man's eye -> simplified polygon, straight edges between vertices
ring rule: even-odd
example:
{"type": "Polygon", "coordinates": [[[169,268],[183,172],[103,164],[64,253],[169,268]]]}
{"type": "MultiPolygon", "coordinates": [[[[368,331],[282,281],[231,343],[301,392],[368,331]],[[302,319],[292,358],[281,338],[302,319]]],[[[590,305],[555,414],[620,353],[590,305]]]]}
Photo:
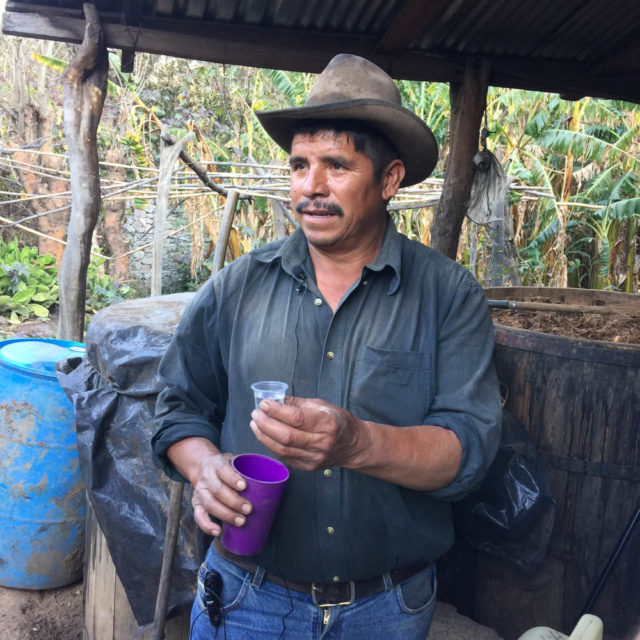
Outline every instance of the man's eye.
{"type": "Polygon", "coordinates": [[[342,163],[338,162],[333,162],[332,164],[332,168],[338,170],[343,168],[344,167],[342,163]]]}

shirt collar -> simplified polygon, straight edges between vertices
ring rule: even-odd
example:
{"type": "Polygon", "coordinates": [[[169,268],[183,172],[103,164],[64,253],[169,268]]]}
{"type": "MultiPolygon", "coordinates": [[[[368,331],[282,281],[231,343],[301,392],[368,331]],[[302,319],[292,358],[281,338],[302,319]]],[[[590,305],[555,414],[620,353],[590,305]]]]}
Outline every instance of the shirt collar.
{"type": "MultiPolygon", "coordinates": [[[[290,275],[297,278],[296,272],[309,258],[307,241],[301,229],[297,228],[292,235],[283,241],[272,243],[257,251],[255,257],[259,262],[270,263],[280,259],[283,270],[290,275]]],[[[388,267],[394,272],[389,285],[388,294],[391,295],[395,293],[400,285],[402,254],[402,236],[397,230],[391,217],[387,214],[387,223],[380,251],[374,260],[363,268],[371,271],[380,272],[388,267]]]]}

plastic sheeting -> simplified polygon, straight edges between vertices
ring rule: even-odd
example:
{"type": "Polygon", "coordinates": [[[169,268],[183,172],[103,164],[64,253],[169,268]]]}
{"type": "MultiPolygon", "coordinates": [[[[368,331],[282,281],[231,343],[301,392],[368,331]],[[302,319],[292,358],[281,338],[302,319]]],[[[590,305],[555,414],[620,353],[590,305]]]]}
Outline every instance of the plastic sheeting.
{"type": "Polygon", "coordinates": [[[485,149],[474,156],[473,161],[476,170],[471,190],[467,216],[477,224],[485,225],[491,222],[504,219],[507,196],[510,181],[497,158],[489,151],[485,149]]]}
{"type": "MultiPolygon", "coordinates": [[[[153,465],[150,446],[156,397],[161,387],[157,374],[157,368],[183,311],[193,294],[176,294],[125,302],[102,310],[91,321],[86,338],[86,357],[59,362],[58,380],[74,405],[80,466],[90,501],[137,622],[142,626],[152,623],[161,569],[170,481],[153,465]]],[[[177,615],[192,605],[199,558],[196,549],[195,529],[190,502],[191,492],[187,486],[183,500],[181,526],[174,565],[168,616],[177,615]]]]}
{"type": "Polygon", "coordinates": [[[555,515],[555,501],[553,497],[549,472],[540,458],[523,424],[505,409],[503,413],[501,445],[480,489],[455,505],[456,528],[473,548],[513,563],[526,572],[533,572],[541,565],[547,551],[555,515]]]}

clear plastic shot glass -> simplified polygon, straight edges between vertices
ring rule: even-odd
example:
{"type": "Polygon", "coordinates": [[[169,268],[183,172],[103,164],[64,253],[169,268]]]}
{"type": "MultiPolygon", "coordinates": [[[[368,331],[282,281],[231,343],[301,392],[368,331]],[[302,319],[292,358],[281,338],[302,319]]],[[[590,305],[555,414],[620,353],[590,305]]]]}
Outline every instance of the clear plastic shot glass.
{"type": "Polygon", "coordinates": [[[264,399],[274,399],[281,403],[284,403],[284,399],[288,386],[286,383],[278,381],[260,381],[252,384],[251,387],[254,393],[255,403],[256,409],[259,408],[259,403],[264,399]]]}

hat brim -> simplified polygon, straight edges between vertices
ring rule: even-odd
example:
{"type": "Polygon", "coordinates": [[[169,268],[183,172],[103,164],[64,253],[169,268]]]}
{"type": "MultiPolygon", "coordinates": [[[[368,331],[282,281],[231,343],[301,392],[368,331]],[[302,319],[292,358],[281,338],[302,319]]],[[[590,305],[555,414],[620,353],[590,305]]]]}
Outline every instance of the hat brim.
{"type": "Polygon", "coordinates": [[[273,111],[256,111],[256,115],[269,136],[282,148],[290,154],[295,124],[300,120],[353,120],[366,122],[381,132],[396,148],[405,166],[406,175],[400,186],[409,186],[420,182],[430,175],[436,164],[438,157],[438,149],[434,135],[424,122],[409,110],[383,100],[365,99],[358,99],[345,101],[273,111]]]}

